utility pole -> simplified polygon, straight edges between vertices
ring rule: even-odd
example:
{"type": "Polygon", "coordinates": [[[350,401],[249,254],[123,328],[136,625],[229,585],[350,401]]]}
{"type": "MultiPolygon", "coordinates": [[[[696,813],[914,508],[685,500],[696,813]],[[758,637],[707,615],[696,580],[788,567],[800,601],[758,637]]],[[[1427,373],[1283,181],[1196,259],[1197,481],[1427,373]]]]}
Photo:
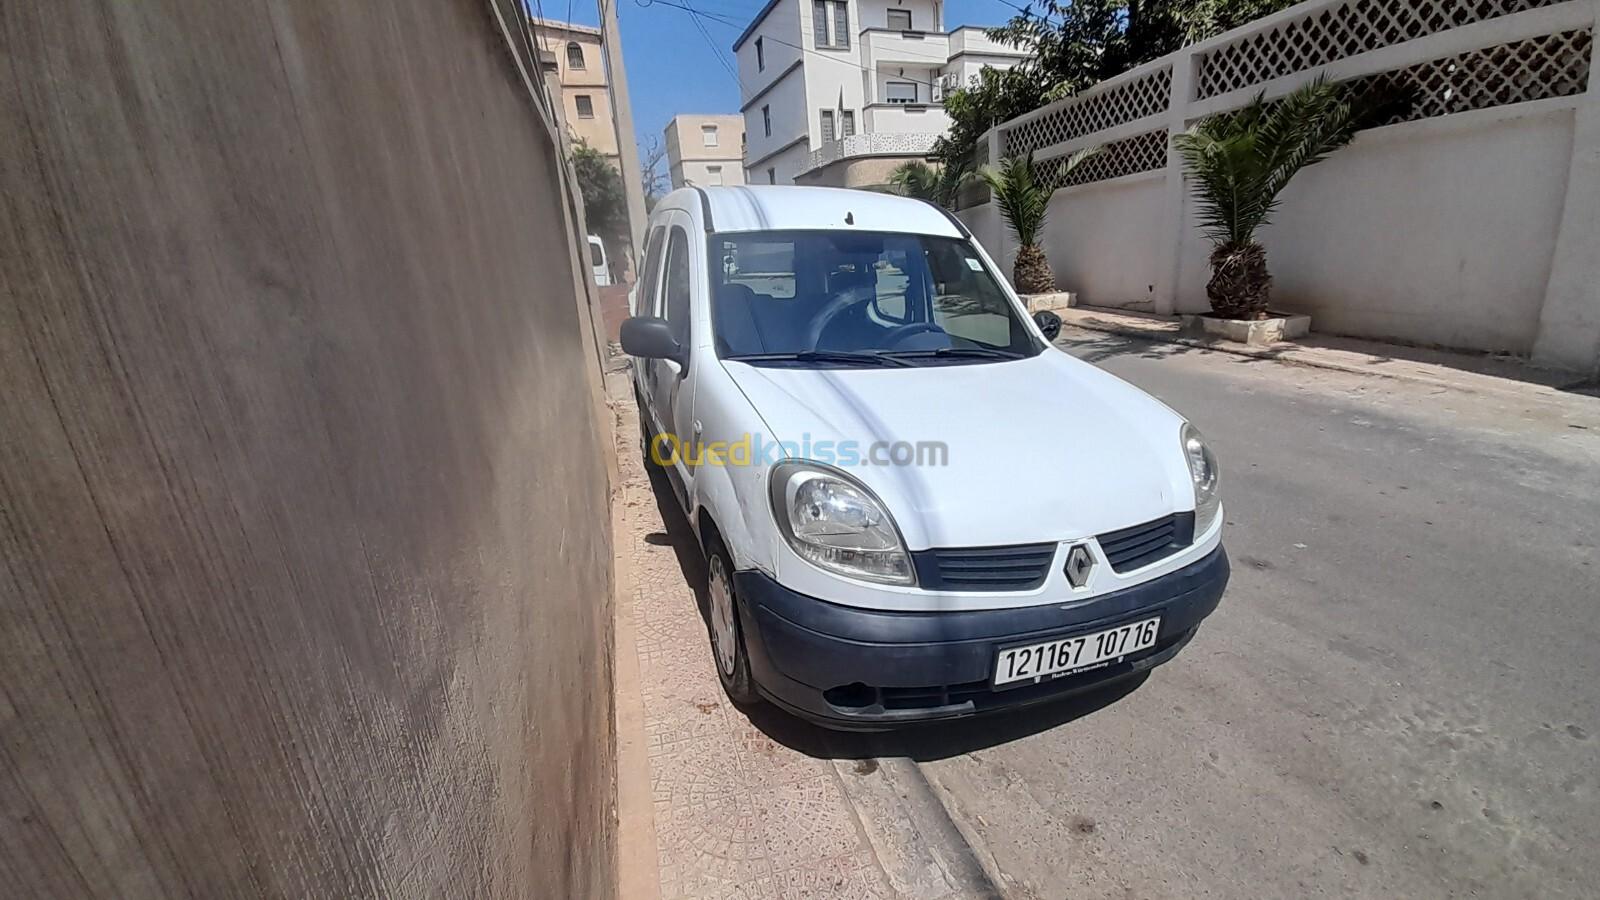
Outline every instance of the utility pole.
{"type": "Polygon", "coordinates": [[[636,279],[643,260],[644,231],[647,217],[641,178],[641,173],[625,70],[615,0],[598,0],[601,15],[602,43],[617,139],[622,180],[627,201],[633,272],[636,279]]]}

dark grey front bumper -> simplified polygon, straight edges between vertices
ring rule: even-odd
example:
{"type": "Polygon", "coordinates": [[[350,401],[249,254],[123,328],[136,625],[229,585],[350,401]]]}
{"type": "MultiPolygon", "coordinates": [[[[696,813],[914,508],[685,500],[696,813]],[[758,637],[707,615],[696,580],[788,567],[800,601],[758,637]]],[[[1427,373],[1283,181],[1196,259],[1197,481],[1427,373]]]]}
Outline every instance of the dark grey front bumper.
{"type": "Polygon", "coordinates": [[[810,720],[841,728],[872,728],[1010,709],[1098,687],[1146,670],[1174,657],[1218,604],[1231,573],[1226,555],[1221,546],[1202,560],[1160,578],[1077,605],[1052,604],[1015,609],[925,613],[871,611],[837,605],[791,591],[757,570],[734,573],[753,674],[763,693],[778,704],[810,720]],[[1163,617],[1156,645],[1139,655],[1095,671],[1015,688],[993,690],[988,685],[999,647],[1027,641],[1041,641],[1105,628],[1158,614],[1163,617]]]}

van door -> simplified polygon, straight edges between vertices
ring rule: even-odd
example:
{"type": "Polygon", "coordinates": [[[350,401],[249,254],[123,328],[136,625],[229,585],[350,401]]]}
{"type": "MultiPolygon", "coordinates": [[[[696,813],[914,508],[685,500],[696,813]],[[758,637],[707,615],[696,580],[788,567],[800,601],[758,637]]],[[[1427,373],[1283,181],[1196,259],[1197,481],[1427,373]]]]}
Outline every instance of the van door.
{"type": "MultiPolygon", "coordinates": [[[[629,315],[645,317],[659,316],[661,308],[659,294],[661,263],[665,244],[664,227],[657,222],[650,230],[644,255],[644,261],[635,284],[629,296],[629,315]]],[[[635,386],[641,401],[643,411],[648,413],[650,397],[648,360],[634,360],[632,364],[635,386]]]]}
{"type": "MultiPolygon", "coordinates": [[[[674,485],[686,505],[693,473],[685,458],[695,455],[700,436],[694,425],[692,407],[694,374],[673,360],[649,360],[650,402],[662,432],[673,435],[680,450],[671,468],[675,474],[674,485]]],[[[704,289],[695,264],[697,243],[692,236],[692,222],[687,214],[673,210],[666,221],[666,252],[660,279],[660,316],[666,320],[680,346],[687,349],[692,346],[691,315],[695,291],[704,289]]]]}

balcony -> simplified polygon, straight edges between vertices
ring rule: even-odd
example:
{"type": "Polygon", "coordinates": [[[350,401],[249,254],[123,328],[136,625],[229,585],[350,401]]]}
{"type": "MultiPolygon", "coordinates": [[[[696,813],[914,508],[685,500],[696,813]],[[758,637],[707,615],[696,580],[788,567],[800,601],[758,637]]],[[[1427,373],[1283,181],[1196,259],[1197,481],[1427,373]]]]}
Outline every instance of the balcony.
{"type": "Polygon", "coordinates": [[[870,28],[860,32],[859,41],[862,68],[872,72],[880,66],[911,66],[942,69],[949,58],[949,37],[938,32],[904,31],[870,28]]]}
{"type": "Polygon", "coordinates": [[[810,153],[803,174],[841,160],[872,156],[926,156],[941,133],[863,133],[828,142],[810,153]]]}
{"type": "Polygon", "coordinates": [[[951,125],[948,115],[941,104],[871,103],[864,110],[864,131],[880,135],[921,134],[945,134],[951,125]]]}

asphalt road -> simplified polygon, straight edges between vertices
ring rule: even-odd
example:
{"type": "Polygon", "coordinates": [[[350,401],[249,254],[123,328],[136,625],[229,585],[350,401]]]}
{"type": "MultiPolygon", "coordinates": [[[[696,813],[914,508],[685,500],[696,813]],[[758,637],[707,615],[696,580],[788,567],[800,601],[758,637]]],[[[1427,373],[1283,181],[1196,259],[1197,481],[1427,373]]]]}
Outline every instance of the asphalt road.
{"type": "Polygon", "coordinates": [[[1130,691],[1037,714],[835,745],[834,753],[912,757],[1003,892],[1013,897],[1595,896],[1600,877],[1600,422],[1600,399],[1533,389],[1468,393],[1083,333],[1069,337],[1070,349],[1153,393],[1199,425],[1221,458],[1233,580],[1221,606],[1182,656],[1130,691]]]}

